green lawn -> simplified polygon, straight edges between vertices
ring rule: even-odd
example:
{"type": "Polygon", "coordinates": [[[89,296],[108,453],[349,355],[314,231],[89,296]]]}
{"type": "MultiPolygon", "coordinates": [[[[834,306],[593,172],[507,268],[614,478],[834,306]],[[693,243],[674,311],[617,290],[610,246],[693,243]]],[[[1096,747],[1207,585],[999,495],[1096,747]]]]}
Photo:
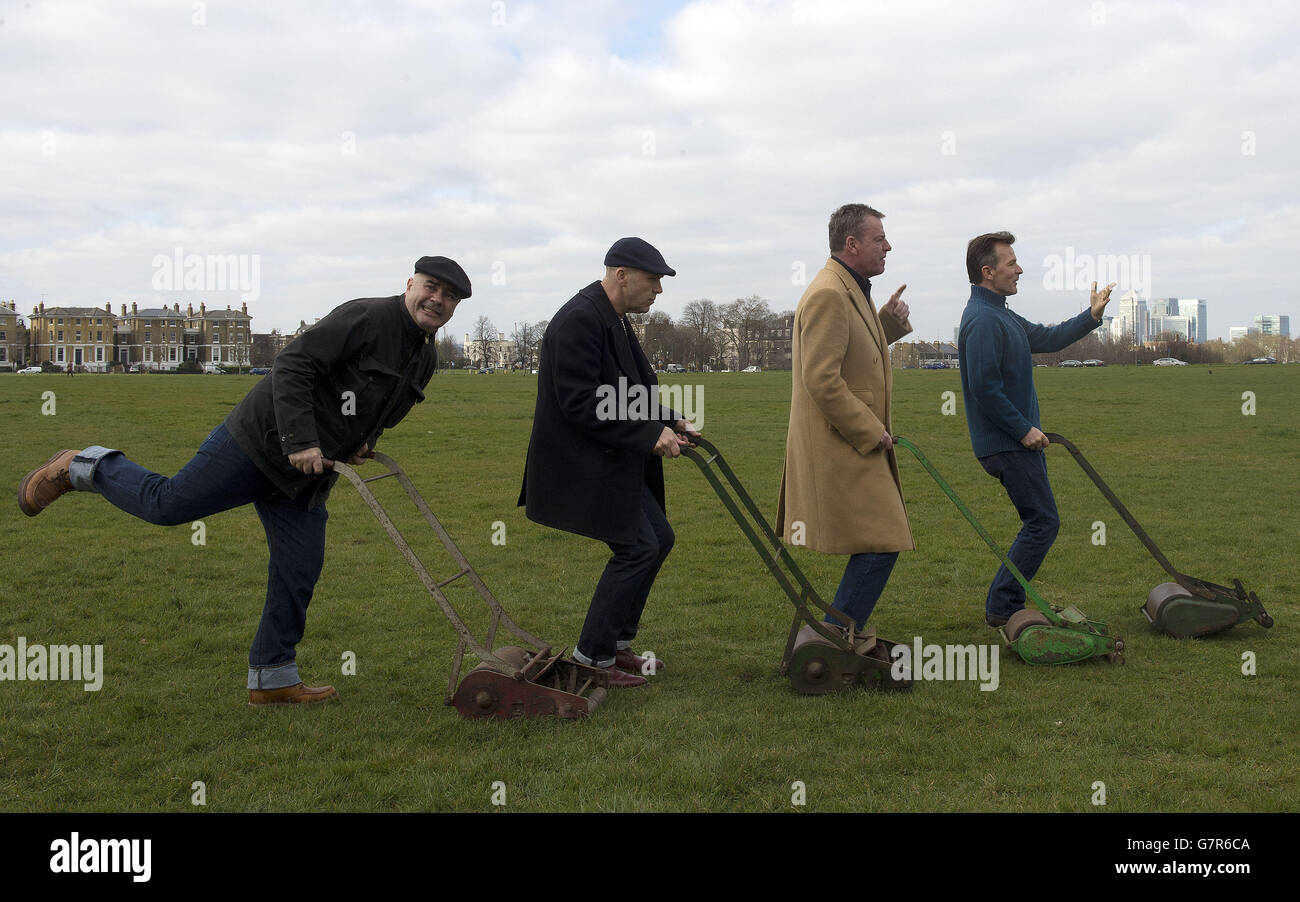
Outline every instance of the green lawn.
{"type": "MultiPolygon", "coordinates": [[[[0,810],[153,811],[492,810],[493,783],[505,783],[507,811],[1094,811],[1094,782],[1103,781],[1108,811],[1296,810],[1300,787],[1300,655],[1296,647],[1297,446],[1300,441],[1300,366],[1036,370],[1046,428],[1075,440],[1179,568],[1217,583],[1240,577],[1277,619],[1270,632],[1251,622],[1208,640],[1176,640],[1153,634],[1137,609],[1164,574],[1062,449],[1048,451],[1063,529],[1035,585],[1050,601],[1077,605],[1125,639],[1127,663],[1035,668],[1002,654],[998,690],[984,693],[974,682],[920,682],[911,693],[798,697],[776,670],[792,609],[691,461],[668,462],[668,509],[678,540],[647,607],[637,648],[654,651],[668,666],[647,688],[617,691],[588,721],[467,722],[442,703],[455,633],[353,490],[342,481],[332,496],[328,556],[298,660],[308,679],[339,686],[341,702],[303,710],[247,707],[245,659],[264,596],[266,543],[251,507],[207,518],[205,546],[192,544],[190,527],[159,528],[133,520],[90,494],[69,494],[35,520],[21,515],[11,493],[22,475],[58,449],[103,443],[158,471],[173,473],[256,379],[249,376],[0,376],[0,479],[11,494],[0,508],[0,643],[104,644],[103,690],[66,682],[0,682],[0,810]],[[206,784],[206,810],[191,805],[194,781],[206,784]],[[56,415],[42,415],[42,392],[56,392],[56,415]],[[1242,676],[1242,653],[1255,653],[1257,676],[1242,676]],[[795,780],[805,784],[806,807],[790,804],[795,780]],[[1255,392],[1256,415],[1242,415],[1242,392],[1255,392]],[[357,675],[340,673],[344,653],[356,654],[357,675]],[[1107,544],[1093,545],[1095,520],[1107,524],[1107,544]]],[[[481,575],[520,624],[560,646],[574,643],[607,551],[604,545],[530,524],[515,505],[533,409],[535,376],[436,375],[424,403],[380,443],[409,473],[481,575]],[[492,544],[496,521],[506,524],[506,545],[492,544]]],[[[899,458],[918,550],[902,556],[873,619],[882,635],[910,643],[993,643],[981,604],[997,561],[913,458],[899,458]]],[[[665,376],[704,388],[704,426],[769,516],[775,509],[789,402],[789,373],[665,376]]],[[[918,443],[1004,545],[1019,526],[1008,500],[970,454],[956,370],[896,372],[895,429],[918,443]],[[956,393],[956,416],[942,415],[943,391],[956,393]]],[[[451,563],[386,481],[380,492],[435,576],[449,576],[451,563]]],[[[797,558],[826,597],[832,595],[844,560],[798,549],[797,558]]]]}

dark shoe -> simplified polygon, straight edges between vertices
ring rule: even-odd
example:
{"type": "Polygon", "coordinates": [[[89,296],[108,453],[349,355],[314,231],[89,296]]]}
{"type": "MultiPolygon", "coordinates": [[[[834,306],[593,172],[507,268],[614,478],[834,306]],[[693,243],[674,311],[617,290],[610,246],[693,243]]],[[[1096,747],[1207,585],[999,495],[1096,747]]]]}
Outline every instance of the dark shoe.
{"type": "Polygon", "coordinates": [[[997,628],[1004,626],[1010,618],[1006,617],[997,616],[986,613],[986,622],[990,627],[997,628]]]}
{"type": "Polygon", "coordinates": [[[666,669],[661,659],[638,656],[629,649],[617,650],[614,666],[627,672],[639,675],[656,675],[661,670],[666,669]]]}
{"type": "Polygon", "coordinates": [[[249,706],[264,706],[322,702],[338,696],[337,690],[333,686],[309,687],[300,682],[294,686],[274,689],[249,690],[249,706]]]}
{"type": "Polygon", "coordinates": [[[81,452],[77,450],[62,450],[50,458],[46,464],[27,473],[21,481],[18,488],[18,501],[21,511],[28,516],[34,517],[64,493],[72,490],[68,468],[71,461],[81,452]]]}
{"type": "Polygon", "coordinates": [[[648,681],[645,677],[625,672],[616,667],[610,667],[604,671],[608,674],[609,686],[617,688],[633,688],[645,685],[648,681]]]}

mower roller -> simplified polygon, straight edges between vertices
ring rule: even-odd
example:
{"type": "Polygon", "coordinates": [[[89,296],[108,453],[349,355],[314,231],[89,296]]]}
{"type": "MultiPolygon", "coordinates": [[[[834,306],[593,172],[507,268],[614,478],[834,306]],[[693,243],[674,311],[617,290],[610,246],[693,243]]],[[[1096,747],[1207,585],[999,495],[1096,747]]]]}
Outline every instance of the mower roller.
{"type": "Polygon", "coordinates": [[[372,452],[374,459],[387,468],[387,472],[364,479],[349,465],[335,461],[333,469],[352,483],[460,636],[444,701],[466,718],[505,718],[549,716],[576,718],[590,714],[607,698],[608,677],[604,670],[581,664],[552,651],[552,646],[516,625],[477,574],[397,463],[382,453],[372,452]],[[435,582],[385,511],[367,484],[394,476],[459,567],[459,571],[447,579],[435,582]],[[491,614],[485,642],[480,644],[441,589],[464,576],[469,579],[491,614]],[[499,626],[503,626],[523,644],[493,647],[499,626]],[[466,648],[481,661],[457,685],[466,648]]]}
{"type": "Polygon", "coordinates": [[[1038,610],[1027,607],[1013,614],[999,631],[1005,643],[1028,663],[1038,665],[1066,664],[1103,656],[1113,663],[1123,663],[1124,641],[1111,635],[1105,623],[1090,620],[1074,605],[1064,608],[1052,606],[1038,594],[1007,555],[1003,553],[989,534],[917,446],[905,437],[894,436],[894,443],[909,449],[1023,588],[1038,610]]]}
{"type": "Polygon", "coordinates": [[[1049,443],[1064,446],[1154,558],[1175,581],[1156,585],[1140,609],[1147,621],[1158,630],[1178,638],[1207,636],[1230,628],[1243,620],[1254,619],[1264,628],[1271,628],[1274,620],[1265,610],[1255,593],[1246,591],[1239,580],[1233,579],[1234,589],[1183,574],[1176,570],[1133,516],[1073,443],[1057,433],[1046,433],[1049,443]]]}
{"type": "Polygon", "coordinates": [[[822,694],[863,685],[870,688],[909,689],[913,681],[894,677],[892,650],[897,643],[876,636],[874,626],[858,632],[851,618],[824,603],[713,443],[700,437],[690,437],[695,447],[684,447],[681,452],[695,462],[788,597],[796,610],[780,665],[780,674],[788,676],[794,689],[801,694],[822,694]],[[837,621],[825,623],[809,609],[809,605],[837,621]]]}

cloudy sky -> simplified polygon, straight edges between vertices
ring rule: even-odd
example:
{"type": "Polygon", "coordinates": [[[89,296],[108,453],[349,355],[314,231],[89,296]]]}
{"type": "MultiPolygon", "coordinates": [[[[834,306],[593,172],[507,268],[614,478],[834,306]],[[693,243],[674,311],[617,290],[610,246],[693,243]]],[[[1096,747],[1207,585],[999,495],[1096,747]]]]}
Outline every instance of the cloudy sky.
{"type": "Polygon", "coordinates": [[[441,253],[462,262],[475,287],[449,327],[458,338],[483,314],[507,333],[515,322],[543,320],[600,272],[605,249],[624,234],[648,238],[677,270],[656,307],[676,316],[690,299],[764,296],[776,310],[794,309],[803,285],[827,258],[826,220],[838,204],[863,201],[883,210],[892,250],[877,300],[905,281],[917,337],[950,339],[967,296],[964,243],[978,232],[1011,229],[1025,274],[1013,307],[1039,321],[1058,321],[1083,307],[1088,279],[1111,268],[1142,295],[1207,298],[1211,337],[1268,312],[1300,317],[1297,289],[1300,6],[1285,3],[1063,2],[535,2],[63,2],[0,0],[0,296],[28,314],[34,305],[235,305],[247,294],[255,330],[290,329],[351,298],[399,293],[416,257],[441,253]],[[177,255],[236,255],[257,278],[248,291],[205,281],[200,290],[159,261],[177,255]]]}

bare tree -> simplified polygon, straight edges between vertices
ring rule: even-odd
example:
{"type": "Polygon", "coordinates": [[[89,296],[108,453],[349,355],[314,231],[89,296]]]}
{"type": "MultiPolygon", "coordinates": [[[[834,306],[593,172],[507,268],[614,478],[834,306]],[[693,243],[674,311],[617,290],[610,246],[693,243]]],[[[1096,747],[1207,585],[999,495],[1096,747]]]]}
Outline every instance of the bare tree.
{"type": "Polygon", "coordinates": [[[462,349],[450,332],[444,331],[438,340],[437,351],[439,364],[444,367],[451,366],[460,366],[464,364],[464,355],[462,349]]]}
{"type": "Polygon", "coordinates": [[[772,327],[773,313],[767,301],[755,295],[746,298],[738,299],[722,308],[722,322],[730,337],[738,363],[738,368],[744,368],[755,362],[763,360],[763,343],[772,327]]]}
{"type": "Polygon", "coordinates": [[[687,357],[690,364],[697,369],[714,366],[721,368],[722,344],[722,319],[719,305],[708,299],[698,299],[690,302],[684,307],[679,326],[687,342],[687,357]]]}
{"type": "Polygon", "coordinates": [[[536,368],[537,364],[540,341],[548,322],[543,321],[539,323],[517,323],[512,334],[512,339],[514,346],[515,363],[519,366],[528,369],[536,368]]]}
{"type": "MultiPolygon", "coordinates": [[[[478,365],[484,366],[488,365],[488,346],[497,340],[497,331],[491,320],[484,316],[479,316],[475,322],[471,332],[471,340],[477,347],[478,352],[477,359],[478,365]]],[[[471,356],[471,364],[477,361],[471,356]]]]}

